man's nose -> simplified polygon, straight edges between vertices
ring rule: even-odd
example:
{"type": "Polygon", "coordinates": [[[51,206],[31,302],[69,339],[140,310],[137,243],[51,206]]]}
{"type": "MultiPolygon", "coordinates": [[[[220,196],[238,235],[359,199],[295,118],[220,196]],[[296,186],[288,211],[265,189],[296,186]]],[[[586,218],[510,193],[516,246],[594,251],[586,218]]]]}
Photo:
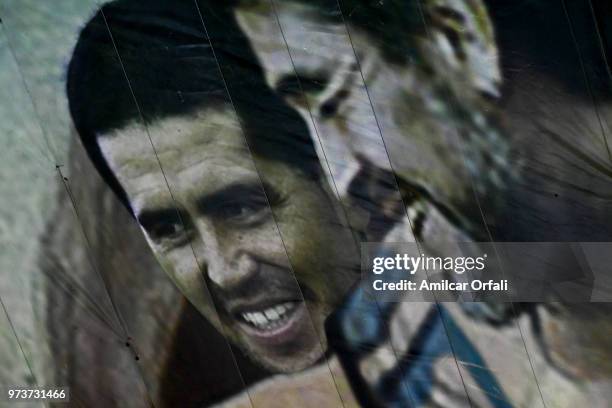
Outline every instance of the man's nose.
{"type": "Polygon", "coordinates": [[[208,261],[208,276],[215,284],[224,289],[228,289],[237,286],[242,283],[249,280],[252,276],[256,274],[258,269],[258,263],[254,257],[246,252],[240,251],[225,256],[220,255],[208,261]]]}

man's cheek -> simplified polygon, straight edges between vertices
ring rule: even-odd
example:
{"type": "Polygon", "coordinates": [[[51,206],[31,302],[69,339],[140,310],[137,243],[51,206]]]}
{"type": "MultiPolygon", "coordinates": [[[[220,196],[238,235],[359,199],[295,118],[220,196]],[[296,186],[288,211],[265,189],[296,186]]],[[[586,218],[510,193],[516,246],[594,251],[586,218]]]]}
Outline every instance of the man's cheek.
{"type": "Polygon", "coordinates": [[[333,252],[332,244],[326,236],[324,228],[321,228],[319,222],[313,220],[308,228],[305,228],[299,236],[303,237],[288,249],[291,263],[299,283],[303,286],[302,291],[307,290],[315,295],[318,302],[326,301],[328,296],[330,274],[335,273],[332,266],[333,252]]]}
{"type": "Polygon", "coordinates": [[[154,250],[154,253],[160,265],[164,271],[182,293],[200,312],[204,314],[210,319],[218,320],[212,300],[205,282],[204,275],[201,270],[205,266],[201,266],[196,263],[193,253],[189,247],[175,249],[171,251],[163,253],[154,250]]]}
{"type": "Polygon", "coordinates": [[[288,258],[289,248],[291,246],[292,238],[284,229],[280,220],[277,224],[276,218],[277,214],[272,212],[264,223],[257,226],[238,230],[228,230],[226,234],[217,229],[217,233],[219,237],[219,246],[222,248],[230,248],[235,247],[238,242],[240,250],[251,254],[261,262],[265,264],[275,265],[281,268],[290,269],[292,264],[288,258]]]}
{"type": "Polygon", "coordinates": [[[161,263],[163,268],[169,276],[183,292],[188,292],[197,282],[197,281],[194,275],[199,275],[194,272],[198,270],[198,268],[193,259],[190,259],[184,254],[177,253],[174,251],[169,254],[162,255],[157,259],[161,259],[161,263]]]}

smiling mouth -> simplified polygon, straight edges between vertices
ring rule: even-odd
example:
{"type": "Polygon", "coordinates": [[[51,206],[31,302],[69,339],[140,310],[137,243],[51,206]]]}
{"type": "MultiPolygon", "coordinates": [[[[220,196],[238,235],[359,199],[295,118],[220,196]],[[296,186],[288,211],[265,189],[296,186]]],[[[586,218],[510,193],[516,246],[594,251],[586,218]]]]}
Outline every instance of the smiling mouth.
{"type": "Polygon", "coordinates": [[[239,322],[239,326],[245,334],[264,344],[279,344],[291,341],[303,330],[304,321],[306,317],[305,307],[303,301],[283,301],[275,304],[269,304],[263,307],[254,307],[247,309],[246,308],[234,314],[235,318],[239,322]]]}
{"type": "Polygon", "coordinates": [[[263,309],[242,312],[238,314],[238,319],[242,322],[255,329],[263,332],[275,330],[284,325],[294,313],[298,306],[298,302],[286,302],[263,309]]]}

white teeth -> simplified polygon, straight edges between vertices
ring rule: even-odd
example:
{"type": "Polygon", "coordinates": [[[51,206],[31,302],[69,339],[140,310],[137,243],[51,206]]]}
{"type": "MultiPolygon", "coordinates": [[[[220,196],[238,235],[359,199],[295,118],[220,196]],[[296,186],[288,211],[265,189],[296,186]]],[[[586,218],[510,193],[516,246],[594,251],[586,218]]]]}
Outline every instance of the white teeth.
{"type": "Polygon", "coordinates": [[[275,309],[269,309],[264,312],[267,319],[271,320],[275,320],[279,319],[280,315],[275,309]]]}
{"type": "Polygon", "coordinates": [[[259,324],[262,324],[266,322],[267,320],[265,316],[261,313],[260,312],[256,312],[255,314],[254,312],[254,321],[259,324]]]}
{"type": "Polygon", "coordinates": [[[241,314],[241,317],[247,322],[255,326],[255,327],[269,329],[274,328],[280,325],[280,323],[286,319],[289,311],[293,310],[297,305],[293,302],[288,302],[268,308],[260,312],[246,312],[241,314]]]}

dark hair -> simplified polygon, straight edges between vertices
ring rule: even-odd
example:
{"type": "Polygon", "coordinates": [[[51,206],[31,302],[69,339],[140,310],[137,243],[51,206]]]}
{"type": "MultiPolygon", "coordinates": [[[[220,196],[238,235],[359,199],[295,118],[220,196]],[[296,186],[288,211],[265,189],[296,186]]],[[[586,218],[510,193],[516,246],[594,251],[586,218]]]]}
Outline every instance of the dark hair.
{"type": "MultiPolygon", "coordinates": [[[[512,77],[513,73],[524,71],[526,65],[558,81],[572,92],[591,99],[590,91],[584,85],[585,73],[597,97],[612,98],[612,79],[609,74],[609,67],[612,62],[612,8],[609,0],[574,1],[562,4],[557,0],[483,0],[495,28],[504,77],[512,77]]],[[[419,61],[420,57],[414,38],[427,36],[428,15],[423,15],[418,0],[280,0],[300,3],[316,8],[320,17],[337,23],[344,21],[368,34],[389,62],[402,63],[412,60],[419,61]]],[[[245,3],[258,0],[239,0],[245,3]]]]}
{"type": "Polygon", "coordinates": [[[262,70],[247,40],[235,21],[227,4],[219,5],[212,1],[175,0],[171,2],[159,0],[119,0],[104,5],[85,26],[81,32],[70,62],[67,75],[67,92],[70,111],[76,129],[91,160],[107,183],[131,211],[126,194],[109,167],[100,150],[97,139],[99,135],[122,127],[135,121],[149,123],[168,116],[188,114],[204,108],[233,104],[243,128],[249,147],[255,156],[281,161],[299,169],[308,177],[320,178],[321,169],[312,140],[303,119],[266,85],[262,70]]]}
{"type": "Polygon", "coordinates": [[[505,78],[511,78],[518,72],[523,72],[528,69],[549,77],[557,81],[572,93],[590,100],[593,96],[609,100],[612,96],[612,82],[608,72],[608,67],[612,43],[610,43],[611,31],[606,25],[612,16],[612,9],[609,5],[609,0],[571,1],[560,2],[556,0],[488,0],[486,4],[495,28],[505,78]]]}
{"type": "MultiPolygon", "coordinates": [[[[294,1],[317,9],[318,15],[335,23],[344,22],[358,28],[369,35],[369,39],[376,44],[388,62],[403,64],[410,60],[419,58],[415,38],[426,36],[426,28],[420,8],[420,0],[318,0],[279,0],[283,2],[294,1]]],[[[239,0],[240,3],[246,4],[261,0],[239,0]]]]}

